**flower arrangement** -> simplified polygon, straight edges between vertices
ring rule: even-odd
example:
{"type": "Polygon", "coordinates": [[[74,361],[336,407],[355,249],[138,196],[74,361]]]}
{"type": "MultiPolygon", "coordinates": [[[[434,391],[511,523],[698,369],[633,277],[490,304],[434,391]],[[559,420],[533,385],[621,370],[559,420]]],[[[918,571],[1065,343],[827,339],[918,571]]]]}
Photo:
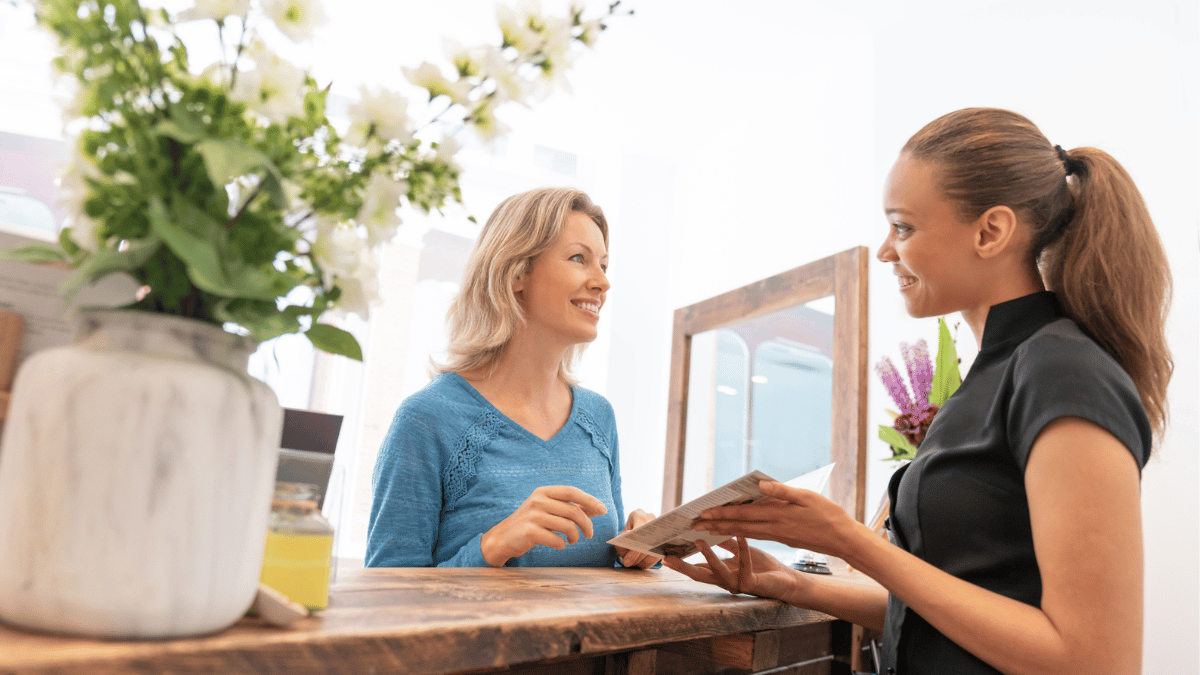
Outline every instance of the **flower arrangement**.
{"type": "Polygon", "coordinates": [[[893,453],[892,460],[905,460],[913,458],[936,414],[961,383],[955,343],[943,318],[939,318],[939,334],[936,370],[930,359],[927,345],[923,339],[912,345],[902,342],[900,346],[912,389],[911,397],[902,376],[887,356],[876,365],[876,370],[899,410],[898,414],[889,411],[895,418],[893,426],[879,425],[879,438],[891,446],[893,453]]]}
{"type": "Polygon", "coordinates": [[[576,43],[591,46],[621,2],[616,0],[600,18],[585,19],[582,7],[572,7],[567,17],[544,16],[535,2],[497,10],[500,44],[466,48],[448,42],[453,76],[429,62],[403,73],[443,109],[420,127],[408,113],[408,101],[396,91],[363,87],[360,100],[349,107],[349,128],[337,129],[326,116],[328,89],[268,46],[270,38],[304,43],[326,18],[317,0],[201,0],[179,13],[143,7],[138,0],[39,0],[37,20],[56,35],[62,48],[55,66],[77,84],[77,94],[65,112],[67,132],[77,137],[73,159],[61,182],[71,213],[55,246],[40,245],[7,252],[5,256],[28,262],[60,262],[74,269],[62,288],[67,297],[108,274],[125,273],[141,288],[129,309],[188,317],[227,327],[261,341],[286,333],[304,333],[316,348],[362,360],[361,351],[352,334],[318,320],[329,310],[366,316],[378,290],[378,248],[397,233],[401,205],[429,212],[461,199],[455,139],[441,131],[453,117],[488,142],[507,130],[494,116],[499,105],[541,97],[561,85],[576,43]],[[177,28],[187,22],[190,36],[207,33],[220,49],[215,63],[194,64],[177,28]]]}

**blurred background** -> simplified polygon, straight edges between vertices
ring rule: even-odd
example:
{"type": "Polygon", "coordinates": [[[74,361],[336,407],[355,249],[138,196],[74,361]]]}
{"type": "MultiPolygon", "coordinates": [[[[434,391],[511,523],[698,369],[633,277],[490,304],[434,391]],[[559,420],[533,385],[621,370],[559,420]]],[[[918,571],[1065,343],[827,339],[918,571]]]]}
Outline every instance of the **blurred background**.
{"type": "MultiPolygon", "coordinates": [[[[510,194],[541,185],[573,185],[587,191],[610,218],[611,289],[599,336],[581,363],[582,384],[607,396],[618,414],[625,508],[660,509],[671,323],[674,309],[861,244],[875,250],[887,232],[880,203],[883,180],[904,140],[934,117],[969,105],[1009,108],[1030,117],[1057,145],[1102,147],[1125,165],[1142,191],[1170,257],[1176,287],[1168,331],[1177,369],[1170,390],[1171,422],[1164,444],[1143,473],[1147,600],[1145,673],[1200,673],[1200,473],[1197,418],[1200,411],[1200,254],[1200,10],[1195,0],[1090,1],[884,0],[642,0],[625,3],[636,15],[613,19],[593,50],[582,51],[568,78],[572,93],[559,93],[529,109],[502,109],[498,116],[514,130],[489,150],[463,132],[464,206],[430,218],[408,211],[398,239],[383,253],[382,301],[368,320],[347,323],[364,347],[364,364],[313,353],[305,338],[287,337],[265,344],[251,367],[277,390],[282,404],[345,416],[337,451],[339,556],[350,561],[363,555],[374,455],[399,401],[428,382],[427,360],[444,346],[443,317],[474,237],[495,204],[510,194]]],[[[310,66],[318,81],[332,83],[331,118],[356,98],[361,84],[383,85],[406,92],[418,120],[424,101],[399,70],[426,60],[443,65],[443,37],[468,45],[499,42],[491,0],[369,2],[343,0],[326,5],[329,22],[296,58],[310,66]]],[[[63,155],[60,102],[49,67],[54,46],[34,25],[27,3],[0,0],[0,195],[53,229],[62,222],[46,184],[63,155]]],[[[905,315],[889,266],[877,262],[870,276],[870,363],[900,356],[899,343],[925,338],[936,350],[936,321],[905,315]]],[[[871,432],[867,512],[872,513],[895,466],[871,432]]],[[[872,372],[869,428],[889,423],[887,394],[872,372]]],[[[965,322],[957,333],[965,374],[976,348],[965,322]]],[[[546,1],[550,14],[566,6],[546,1]]]]}

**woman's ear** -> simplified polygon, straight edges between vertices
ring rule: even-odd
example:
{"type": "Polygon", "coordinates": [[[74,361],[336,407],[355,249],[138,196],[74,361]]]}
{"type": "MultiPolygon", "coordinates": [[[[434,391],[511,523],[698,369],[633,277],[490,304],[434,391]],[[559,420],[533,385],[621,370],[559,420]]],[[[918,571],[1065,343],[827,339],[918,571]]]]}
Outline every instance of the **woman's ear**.
{"type": "Polygon", "coordinates": [[[1014,241],[1014,237],[1018,224],[1015,212],[1009,206],[995,206],[984,212],[976,221],[975,250],[980,257],[986,259],[994,258],[1009,249],[1014,241]]]}

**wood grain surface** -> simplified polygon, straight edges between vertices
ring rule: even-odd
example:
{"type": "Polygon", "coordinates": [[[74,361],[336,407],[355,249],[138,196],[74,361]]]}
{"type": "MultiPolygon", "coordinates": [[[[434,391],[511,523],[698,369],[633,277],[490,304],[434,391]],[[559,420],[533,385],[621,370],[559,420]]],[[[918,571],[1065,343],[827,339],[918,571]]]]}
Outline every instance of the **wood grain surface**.
{"type": "MultiPolygon", "coordinates": [[[[715,587],[697,583],[669,570],[584,569],[580,568],[492,569],[403,568],[362,570],[338,575],[328,610],[282,630],[247,617],[228,630],[207,637],[164,641],[111,641],[43,635],[0,625],[0,674],[218,673],[321,674],[416,673],[424,674],[474,672],[621,653],[621,659],[608,658],[609,670],[654,672],[653,646],[831,623],[832,617],[767,599],[731,595],[715,587]]],[[[735,647],[736,639],[724,643],[746,665],[765,663],[767,655],[735,647]]],[[[759,642],[770,647],[770,637],[759,642]]],[[[827,643],[819,653],[829,654],[827,643]]]]}

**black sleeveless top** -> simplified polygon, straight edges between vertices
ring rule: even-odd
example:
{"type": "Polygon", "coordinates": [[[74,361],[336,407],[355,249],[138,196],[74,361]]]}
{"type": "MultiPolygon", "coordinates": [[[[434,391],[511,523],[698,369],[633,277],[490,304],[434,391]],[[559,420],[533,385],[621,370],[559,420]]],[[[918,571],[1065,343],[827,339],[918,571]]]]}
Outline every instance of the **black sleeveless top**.
{"type": "MultiPolygon", "coordinates": [[[[894,473],[888,488],[892,514],[888,522],[892,541],[914,555],[959,578],[1033,606],[1040,606],[1042,586],[1034,548],[1023,474],[1034,440],[1049,423],[1066,415],[1086,419],[1109,431],[1129,449],[1141,468],[1149,457],[1152,441],[1150,424],[1130,376],[1070,319],[1066,319],[1054,293],[1040,292],[993,306],[987,315],[982,348],[961,386],[937,414],[914,460],[894,473]]],[[[951,641],[894,596],[889,596],[879,675],[956,675],[1000,673],[951,641]]],[[[1087,461],[1086,448],[1080,448],[1080,461],[1087,461]]]]}

